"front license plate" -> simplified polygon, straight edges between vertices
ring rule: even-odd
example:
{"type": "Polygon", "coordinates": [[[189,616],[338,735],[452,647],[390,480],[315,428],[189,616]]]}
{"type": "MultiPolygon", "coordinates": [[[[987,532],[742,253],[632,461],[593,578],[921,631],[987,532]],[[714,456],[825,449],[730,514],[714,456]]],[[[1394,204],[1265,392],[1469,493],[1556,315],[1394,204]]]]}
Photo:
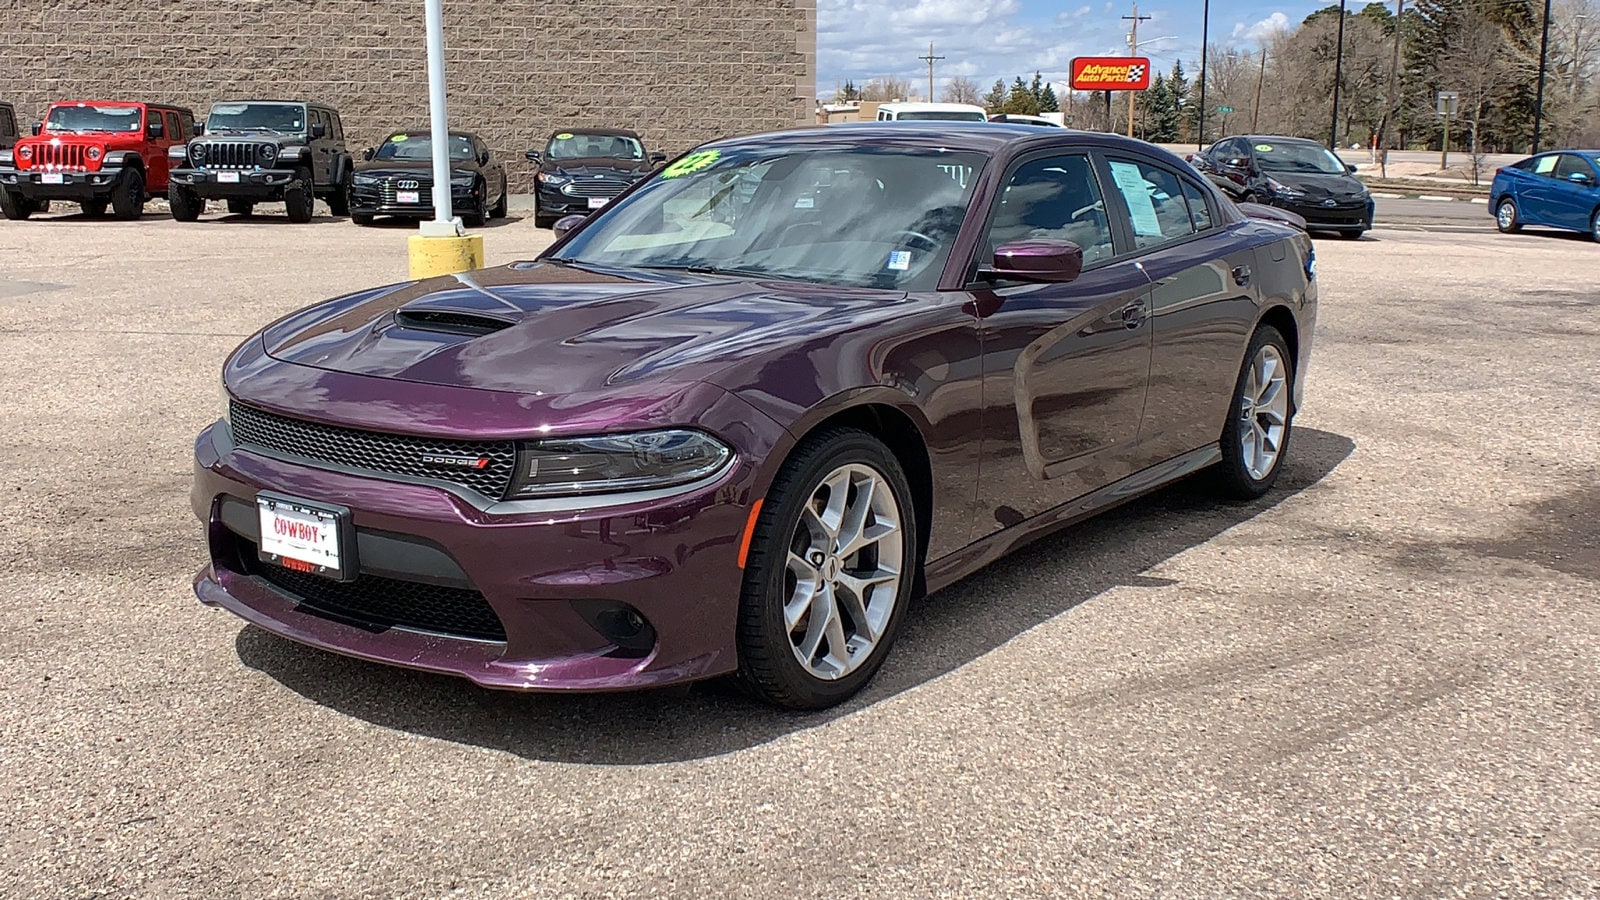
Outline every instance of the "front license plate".
{"type": "Polygon", "coordinates": [[[603,208],[609,202],[609,198],[588,198],[588,208],[592,210],[603,208]]]}
{"type": "Polygon", "coordinates": [[[420,191],[397,191],[396,198],[398,203],[407,204],[420,204],[420,191]]]}
{"type": "Polygon", "coordinates": [[[236,184],[240,182],[240,173],[236,172],[220,172],[216,174],[218,183],[227,183],[236,184]]]}
{"type": "Polygon", "coordinates": [[[60,185],[64,183],[64,176],[59,173],[46,173],[41,175],[41,183],[49,185],[60,185]]]}
{"type": "Polygon", "coordinates": [[[294,570],[322,575],[334,579],[344,579],[351,563],[346,552],[347,511],[293,498],[270,494],[259,494],[257,500],[260,529],[259,553],[262,559],[294,570]]]}

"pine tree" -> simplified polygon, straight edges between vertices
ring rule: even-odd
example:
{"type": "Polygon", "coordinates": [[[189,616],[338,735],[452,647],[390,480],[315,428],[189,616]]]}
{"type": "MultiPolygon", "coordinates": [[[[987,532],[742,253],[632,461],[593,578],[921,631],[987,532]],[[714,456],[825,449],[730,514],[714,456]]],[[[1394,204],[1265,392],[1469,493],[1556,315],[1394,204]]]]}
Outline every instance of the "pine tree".
{"type": "Polygon", "coordinates": [[[1058,98],[1053,89],[1053,85],[1046,84],[1044,88],[1040,104],[1040,112],[1061,112],[1058,98]]]}
{"type": "Polygon", "coordinates": [[[1173,68],[1167,80],[1167,84],[1171,105],[1167,113],[1168,130],[1171,135],[1168,142],[1187,141],[1191,132],[1190,113],[1194,105],[1191,96],[1191,86],[1186,76],[1181,61],[1175,61],[1173,68]]]}
{"type": "Polygon", "coordinates": [[[981,98],[981,103],[989,113],[994,114],[1001,112],[1007,100],[1007,95],[1003,81],[997,79],[992,89],[981,98]]]}
{"type": "Polygon", "coordinates": [[[1007,114],[1036,115],[1039,111],[1039,105],[1027,84],[1018,76],[1015,80],[1000,111],[1007,114]]]}

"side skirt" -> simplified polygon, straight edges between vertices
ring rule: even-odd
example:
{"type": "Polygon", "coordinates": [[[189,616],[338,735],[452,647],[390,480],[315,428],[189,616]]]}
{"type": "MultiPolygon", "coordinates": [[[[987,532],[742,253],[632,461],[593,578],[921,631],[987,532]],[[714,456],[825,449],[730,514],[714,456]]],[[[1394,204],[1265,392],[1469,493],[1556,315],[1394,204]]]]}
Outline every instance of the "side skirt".
{"type": "Polygon", "coordinates": [[[932,593],[974,573],[1026,544],[1191,475],[1221,460],[1222,456],[1220,446],[1212,444],[1146,469],[982,539],[925,565],[927,592],[932,593]]]}

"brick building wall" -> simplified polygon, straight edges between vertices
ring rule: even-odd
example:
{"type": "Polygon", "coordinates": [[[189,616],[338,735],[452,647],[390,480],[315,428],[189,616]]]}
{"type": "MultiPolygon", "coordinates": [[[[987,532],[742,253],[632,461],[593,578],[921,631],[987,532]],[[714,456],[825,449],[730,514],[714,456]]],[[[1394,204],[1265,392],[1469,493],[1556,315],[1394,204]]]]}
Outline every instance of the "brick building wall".
{"type": "MultiPolygon", "coordinates": [[[[623,0],[611,4],[580,0],[444,0],[450,126],[478,132],[512,164],[515,191],[531,191],[530,169],[521,154],[561,126],[603,125],[635,128],[651,147],[675,154],[711,138],[812,122],[815,69],[815,0],[703,0],[687,3],[623,0]]],[[[212,102],[231,98],[270,97],[318,99],[339,108],[352,149],[373,145],[394,128],[427,127],[427,82],[421,0],[125,0],[0,0],[0,98],[14,103],[24,130],[56,99],[148,99],[187,105],[201,118],[212,102]]]]}

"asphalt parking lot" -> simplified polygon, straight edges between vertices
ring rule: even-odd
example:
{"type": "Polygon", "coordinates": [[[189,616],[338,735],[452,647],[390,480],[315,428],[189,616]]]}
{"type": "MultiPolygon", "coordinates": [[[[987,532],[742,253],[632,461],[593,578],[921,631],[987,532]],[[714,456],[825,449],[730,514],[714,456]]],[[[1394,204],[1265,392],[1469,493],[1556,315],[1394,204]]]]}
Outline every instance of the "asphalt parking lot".
{"type": "MultiPolygon", "coordinates": [[[[1322,308],[1306,401],[1281,487],[1258,503],[1231,507],[1181,485],[1046,540],[913,608],[892,659],[859,699],[822,715],[783,714],[722,690],[586,697],[501,694],[301,648],[196,604],[188,586],[204,550],[188,501],[192,436],[220,412],[216,372],[227,351],[263,323],[313,300],[405,276],[405,227],[359,229],[340,219],[234,221],[214,213],[189,226],[153,214],[137,224],[57,216],[0,224],[0,517],[0,848],[0,896],[519,896],[523,897],[1594,896],[1600,886],[1600,310],[1600,248],[1578,236],[1378,229],[1362,241],[1318,240],[1322,308]]],[[[533,255],[549,238],[526,217],[482,230],[491,265],[533,255]]]]}

